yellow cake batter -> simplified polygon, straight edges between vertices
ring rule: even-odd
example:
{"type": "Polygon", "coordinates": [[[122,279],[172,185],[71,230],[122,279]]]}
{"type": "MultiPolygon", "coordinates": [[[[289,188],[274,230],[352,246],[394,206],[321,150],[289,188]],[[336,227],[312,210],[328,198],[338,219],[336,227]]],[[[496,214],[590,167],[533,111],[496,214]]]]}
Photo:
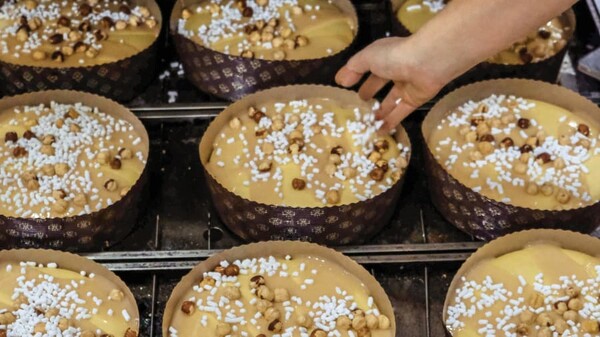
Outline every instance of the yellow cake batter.
{"type": "Polygon", "coordinates": [[[455,294],[450,294],[451,298],[447,313],[446,325],[454,337],[499,336],[517,336],[552,337],[555,330],[559,336],[599,336],[600,306],[598,299],[600,295],[600,259],[578,252],[561,248],[555,245],[538,243],[521,250],[481,262],[466,273],[455,294]]]}
{"type": "Polygon", "coordinates": [[[146,163],[147,147],[129,122],[113,117],[105,112],[80,104],[74,105],[54,103],[48,106],[17,107],[0,112],[0,181],[2,185],[0,192],[0,214],[7,216],[31,218],[61,217],[86,214],[106,208],[126,194],[140,176],[146,163]]]}
{"type": "Polygon", "coordinates": [[[493,95],[479,102],[468,102],[448,114],[440,123],[427,140],[429,147],[436,158],[451,175],[466,186],[489,198],[522,207],[547,210],[575,208],[592,204],[600,200],[600,187],[595,180],[595,174],[600,168],[600,150],[598,145],[599,127],[595,121],[583,118],[575,113],[557,106],[535,100],[499,95],[493,95]]]}
{"type": "Polygon", "coordinates": [[[220,1],[212,0],[204,0],[183,10],[179,25],[179,33],[202,45],[223,53],[267,60],[293,60],[314,59],[336,54],[349,46],[355,37],[357,28],[354,19],[340,10],[336,5],[326,0],[249,0],[245,1],[231,0],[220,1]]]}
{"type": "Polygon", "coordinates": [[[114,283],[105,278],[86,271],[74,271],[63,269],[53,263],[45,266],[34,263],[25,263],[2,261],[0,265],[0,333],[4,336],[61,336],[84,337],[109,336],[122,337],[136,337],[139,321],[136,304],[125,297],[123,289],[119,289],[114,283]]]}
{"type": "Polygon", "coordinates": [[[318,257],[306,255],[284,257],[268,257],[250,260],[236,261],[231,264],[224,261],[213,272],[205,273],[199,284],[185,294],[178,304],[169,329],[169,337],[220,337],[228,335],[241,335],[245,332],[250,336],[270,336],[287,332],[294,337],[299,337],[305,334],[315,337],[326,337],[328,333],[339,332],[339,336],[353,336],[392,337],[391,324],[389,318],[381,314],[369,291],[361,281],[336,264],[318,257]]]}
{"type": "MultiPolygon", "coordinates": [[[[552,56],[564,48],[566,44],[566,33],[569,27],[565,27],[559,19],[555,18],[534,32],[488,60],[490,62],[500,64],[525,64],[546,59],[552,56]]],[[[443,10],[449,0],[407,0],[402,3],[396,14],[398,20],[412,33],[416,32],[439,12],[443,10]]]]}
{"type": "Polygon", "coordinates": [[[345,105],[331,99],[313,98],[305,100],[282,102],[270,101],[255,107],[251,106],[235,115],[214,140],[212,152],[206,167],[209,173],[227,189],[244,198],[265,204],[301,207],[316,207],[328,204],[348,204],[368,199],[390,188],[400,177],[408,162],[409,148],[396,142],[391,136],[378,136],[377,131],[382,122],[375,122],[373,111],[369,108],[345,105]]]}
{"type": "Polygon", "coordinates": [[[158,37],[160,30],[160,20],[153,16],[148,7],[136,5],[134,1],[82,0],[67,0],[59,2],[50,0],[5,0],[0,8],[0,60],[14,64],[45,67],[70,67],[89,66],[113,62],[130,57],[148,48],[158,37]]]}

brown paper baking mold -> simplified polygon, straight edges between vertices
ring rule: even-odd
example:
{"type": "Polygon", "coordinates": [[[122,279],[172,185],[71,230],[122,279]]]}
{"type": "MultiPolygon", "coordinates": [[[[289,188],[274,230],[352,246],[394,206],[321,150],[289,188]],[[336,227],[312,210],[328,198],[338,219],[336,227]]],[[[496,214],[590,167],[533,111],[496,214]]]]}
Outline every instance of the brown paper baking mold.
{"type": "MultiPolygon", "coordinates": [[[[148,178],[148,169],[146,165],[138,180],[133,184],[129,192],[123,197],[110,206],[92,213],[68,217],[35,219],[31,218],[10,217],[0,214],[0,247],[36,247],[75,251],[88,251],[97,250],[111,245],[123,239],[134,227],[140,210],[143,191],[148,178]]],[[[81,103],[88,106],[96,107],[101,111],[130,122],[145,145],[144,156],[148,159],[149,149],[149,140],[148,135],[143,125],[135,115],[126,108],[111,100],[92,94],[73,91],[56,90],[24,94],[0,99],[0,111],[16,106],[27,105],[48,104],[52,101],[63,103],[81,103]]]]}
{"type": "MultiPolygon", "coordinates": [[[[154,78],[157,62],[158,38],[147,48],[136,54],[124,59],[109,63],[92,66],[70,67],[39,67],[23,65],[0,61],[0,79],[3,83],[2,90],[6,95],[14,95],[23,93],[55,89],[83,91],[92,93],[107,97],[120,102],[127,102],[141,94],[154,78]]],[[[160,8],[154,0],[138,0],[134,3],[147,6],[158,21],[159,25],[163,24],[160,8]]]]}
{"type": "MultiPolygon", "coordinates": [[[[562,63],[568,49],[569,42],[571,41],[576,27],[576,18],[573,10],[569,9],[560,16],[561,21],[571,29],[567,32],[567,44],[557,53],[550,57],[540,61],[522,65],[514,65],[494,63],[485,61],[477,65],[465,73],[449,83],[444,90],[446,92],[464,85],[484,80],[503,78],[523,78],[543,81],[556,84],[562,63]]],[[[402,0],[391,0],[391,4],[392,34],[396,36],[407,37],[413,34],[397,18],[396,13],[404,1],[402,0]]]]}
{"type": "Polygon", "coordinates": [[[231,262],[237,260],[274,256],[275,257],[294,256],[303,254],[323,258],[340,266],[350,274],[358,278],[370,292],[381,314],[386,316],[390,319],[392,336],[395,336],[396,328],[394,312],[392,305],[385,291],[373,276],[363,267],[350,258],[332,249],[311,243],[294,241],[269,241],[249,244],[233,248],[219,253],[202,262],[194,268],[185,276],[181,280],[174,289],[169,298],[164,311],[162,325],[163,336],[169,336],[168,331],[172,318],[177,310],[180,310],[185,294],[202,280],[204,272],[212,271],[220,262],[225,260],[231,262]]]}
{"type": "MultiPolygon", "coordinates": [[[[297,85],[270,89],[251,95],[229,106],[213,121],[205,133],[200,144],[200,157],[213,203],[223,223],[238,236],[248,241],[287,240],[297,240],[310,241],[327,245],[341,245],[365,242],[381,230],[391,219],[396,207],[404,179],[404,171],[400,180],[386,191],[368,200],[340,206],[308,207],[291,207],[263,204],[243,198],[228,190],[215,179],[205,168],[211,153],[213,140],[234,115],[247,111],[248,106],[256,105],[268,99],[280,98],[284,101],[312,97],[326,97],[344,102],[355,103],[359,106],[369,104],[360,99],[355,92],[337,88],[317,85],[297,85]]],[[[398,126],[395,138],[412,150],[409,138],[402,126],[398,126]]]]}
{"type": "MultiPolygon", "coordinates": [[[[570,231],[546,229],[532,229],[518,232],[506,235],[500,238],[496,239],[481,247],[466,260],[455,275],[448,289],[442,314],[444,325],[447,319],[447,311],[456,293],[456,289],[462,284],[461,278],[465,276],[470,270],[483,261],[498,257],[513,252],[523,249],[532,243],[541,242],[555,244],[562,248],[572,250],[593,256],[600,257],[600,239],[587,235],[570,231]]],[[[448,329],[447,335],[452,336],[448,329]]]]}
{"type": "MultiPolygon", "coordinates": [[[[345,13],[349,14],[354,20],[357,33],[352,43],[345,49],[336,54],[318,59],[298,60],[263,60],[225,54],[205,47],[177,33],[177,24],[183,7],[184,0],[177,0],[172,13],[170,23],[171,35],[173,39],[187,78],[195,86],[202,91],[226,100],[235,101],[248,94],[273,87],[296,84],[331,84],[336,73],[352,54],[356,45],[359,26],[356,11],[350,0],[333,0],[336,5],[345,13]]],[[[198,3],[199,0],[184,1],[188,6],[192,3],[198,3]]]]}
{"type": "Polygon", "coordinates": [[[500,79],[480,82],[457,89],[440,100],[427,115],[422,126],[422,133],[425,145],[425,167],[431,199],[438,210],[447,220],[461,230],[482,240],[489,240],[516,231],[537,228],[549,228],[570,230],[587,233],[591,232],[600,226],[600,202],[584,207],[567,210],[539,210],[515,206],[487,198],[464,185],[449,174],[435,158],[427,142],[431,133],[449,112],[469,100],[476,101],[487,97],[492,94],[509,94],[551,103],[577,113],[600,123],[600,108],[590,101],[570,90],[559,86],[537,81],[518,79],[500,79]]]}
{"type": "Polygon", "coordinates": [[[134,304],[135,312],[131,313],[131,318],[137,321],[136,331],[139,333],[139,313],[135,298],[128,286],[115,274],[103,266],[87,258],[74,254],[55,250],[43,249],[12,249],[10,250],[4,250],[0,251],[0,261],[5,262],[9,261],[14,263],[27,262],[34,262],[46,265],[50,263],[56,263],[59,268],[75,272],[85,271],[88,275],[93,274],[103,277],[115,285],[115,288],[123,292],[124,296],[124,300],[134,304]]]}

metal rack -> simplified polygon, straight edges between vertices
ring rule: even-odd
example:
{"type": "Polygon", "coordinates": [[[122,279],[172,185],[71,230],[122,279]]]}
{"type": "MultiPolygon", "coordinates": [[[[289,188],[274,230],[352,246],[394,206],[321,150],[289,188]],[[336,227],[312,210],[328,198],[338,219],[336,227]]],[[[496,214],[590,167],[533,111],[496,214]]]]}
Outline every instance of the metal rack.
{"type": "MultiPolygon", "coordinates": [[[[117,272],[134,292],[140,309],[141,321],[140,336],[161,336],[162,311],[173,288],[182,276],[191,268],[214,253],[244,243],[222,225],[212,207],[205,183],[198,155],[198,143],[208,124],[227,105],[199,92],[180,76],[158,77],[143,95],[131,103],[131,108],[142,120],[148,129],[151,141],[149,162],[150,180],[145,212],[133,232],[122,242],[101,252],[83,254],[117,272]],[[167,104],[169,92],[178,92],[178,104],[167,104]]],[[[404,122],[412,142],[413,153],[407,179],[393,221],[380,233],[370,240],[368,245],[336,247],[342,252],[350,256],[369,269],[386,290],[395,308],[398,335],[410,337],[446,337],[441,315],[447,288],[460,263],[482,244],[448,224],[437,212],[429,200],[424,173],[419,170],[422,159],[422,146],[419,125],[429,107],[425,105],[404,122]]],[[[361,45],[385,35],[389,27],[388,0],[356,0],[363,31],[360,37],[361,45]]],[[[589,81],[571,68],[561,74],[561,83],[584,94],[600,105],[600,86],[589,81]]],[[[177,73],[176,57],[166,38],[161,69],[177,73]]],[[[575,42],[571,56],[574,61],[585,52],[585,47],[575,42]]],[[[169,9],[171,1],[164,0],[163,6],[169,9]]]]}

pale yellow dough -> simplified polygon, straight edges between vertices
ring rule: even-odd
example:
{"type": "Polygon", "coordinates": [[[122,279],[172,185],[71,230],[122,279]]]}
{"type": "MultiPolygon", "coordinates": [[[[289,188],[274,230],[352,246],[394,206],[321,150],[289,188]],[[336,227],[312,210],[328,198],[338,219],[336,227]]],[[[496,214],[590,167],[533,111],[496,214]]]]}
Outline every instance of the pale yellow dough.
{"type": "MultiPolygon", "coordinates": [[[[191,316],[184,314],[180,309],[184,301],[192,299],[196,302],[201,300],[205,306],[210,296],[217,303],[226,293],[225,288],[237,283],[241,292],[240,307],[235,304],[231,305],[235,316],[240,316],[239,309],[244,308],[247,313],[241,314],[248,322],[245,326],[238,324],[232,324],[239,328],[238,333],[245,331],[251,336],[257,336],[261,333],[271,337],[274,333],[267,330],[268,323],[264,316],[256,319],[255,323],[250,322],[257,313],[257,308],[253,304],[256,300],[256,296],[251,292],[250,279],[257,275],[263,275],[266,282],[266,286],[273,290],[280,288],[288,290],[290,302],[273,303],[273,307],[279,310],[284,315],[286,308],[293,308],[293,313],[286,319],[282,316],[283,330],[293,327],[299,327],[297,321],[299,316],[306,316],[312,311],[316,320],[320,317],[312,306],[317,303],[324,303],[322,296],[333,297],[340,299],[346,296],[352,296],[344,307],[350,307],[351,303],[356,303],[356,309],[361,309],[367,314],[374,314],[378,304],[369,299],[371,294],[368,288],[357,278],[336,264],[318,257],[307,255],[298,255],[289,260],[282,258],[276,258],[276,262],[287,266],[275,268],[274,275],[270,276],[249,270],[246,274],[241,274],[233,280],[221,284],[214,295],[210,295],[210,291],[199,292],[191,289],[184,295],[176,307],[176,312],[172,318],[171,325],[177,332],[176,336],[199,337],[218,337],[216,332],[219,321],[214,313],[197,308],[191,316]],[[302,304],[298,304],[293,298],[298,297],[302,304]],[[205,316],[206,327],[201,323],[205,316]],[[305,281],[312,279],[313,283],[309,284],[305,281]],[[280,274],[282,270],[287,276],[280,274]],[[306,305],[309,300],[311,305],[306,305]]],[[[370,331],[372,337],[392,337],[391,329],[374,329],[370,331]]],[[[302,336],[297,328],[291,335],[295,337],[302,336]]],[[[349,332],[339,329],[341,336],[350,336],[349,332]]],[[[311,325],[307,328],[309,335],[315,327],[311,325]]],[[[228,312],[225,308],[221,308],[223,316],[228,312]]]]}
{"type": "MultiPolygon", "coordinates": [[[[532,301],[535,295],[541,293],[534,290],[534,284],[538,284],[537,289],[541,286],[555,286],[547,295],[542,296],[549,308],[542,308],[540,313],[532,315],[534,323],[541,314],[548,314],[551,319],[551,328],[564,322],[564,318],[556,309],[556,303],[567,301],[571,296],[566,295],[567,288],[574,287],[581,293],[575,298],[590,306],[592,312],[598,307],[597,303],[589,302],[590,297],[597,298],[599,294],[598,287],[600,283],[600,259],[576,251],[564,249],[552,244],[537,243],[521,250],[481,262],[465,273],[464,280],[457,288],[460,294],[452,294],[446,324],[454,337],[468,337],[485,336],[485,332],[479,330],[485,327],[484,322],[496,322],[496,319],[506,318],[504,326],[515,324],[507,328],[509,333],[516,333],[516,327],[523,323],[520,313],[509,317],[507,308],[529,311],[529,307],[538,308],[532,301]],[[512,295],[504,293],[506,300],[496,300],[491,306],[476,310],[476,302],[482,299],[484,294],[492,297],[491,284],[499,285],[499,289],[509,291],[512,295]],[[464,305],[467,310],[474,306],[474,314],[470,317],[452,315],[454,311],[463,312],[458,305],[464,305]],[[480,288],[476,290],[474,286],[468,286],[467,281],[482,286],[487,278],[491,278],[492,283],[485,283],[487,290],[480,288]],[[464,327],[453,326],[453,317],[464,324],[464,327]],[[564,278],[575,280],[584,284],[575,285],[565,281],[564,278]],[[473,290],[473,296],[469,298],[464,297],[469,291],[473,290]],[[509,301],[522,300],[521,304],[515,305],[509,301]]],[[[580,323],[589,320],[598,323],[598,318],[586,317],[580,315],[576,324],[581,337],[586,333],[580,323]]],[[[538,323],[527,324],[531,336],[535,336],[542,329],[538,323]]],[[[496,328],[497,335],[504,335],[504,330],[496,328]]],[[[600,334],[596,332],[589,335],[594,337],[600,334]]]]}

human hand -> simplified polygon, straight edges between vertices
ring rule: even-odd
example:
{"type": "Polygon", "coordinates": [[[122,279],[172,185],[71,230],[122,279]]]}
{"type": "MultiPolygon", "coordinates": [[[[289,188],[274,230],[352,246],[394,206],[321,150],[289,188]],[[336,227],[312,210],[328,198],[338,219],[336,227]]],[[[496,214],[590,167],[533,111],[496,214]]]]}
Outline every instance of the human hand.
{"type": "Polygon", "coordinates": [[[449,80],[437,75],[431,71],[434,67],[428,67],[426,55],[420,56],[417,48],[411,48],[410,38],[393,37],[381,39],[376,41],[352,57],[345,66],[340,69],[336,76],[336,82],[345,87],[350,87],[356,84],[366,73],[370,72],[369,77],[359,89],[359,95],[364,100],[371,100],[388,82],[393,81],[394,85],[382,103],[380,109],[376,113],[377,118],[384,121],[381,131],[389,131],[393,129],[408,115],[435,96],[449,80]]]}

